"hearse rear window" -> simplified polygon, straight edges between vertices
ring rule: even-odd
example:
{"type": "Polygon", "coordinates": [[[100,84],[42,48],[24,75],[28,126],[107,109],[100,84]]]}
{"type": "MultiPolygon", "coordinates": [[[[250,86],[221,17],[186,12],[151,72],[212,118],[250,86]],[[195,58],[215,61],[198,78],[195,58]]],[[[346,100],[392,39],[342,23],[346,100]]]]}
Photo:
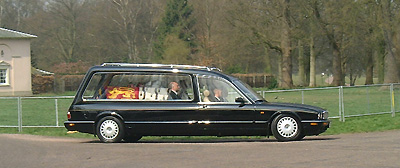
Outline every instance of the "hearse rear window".
{"type": "Polygon", "coordinates": [[[192,79],[190,75],[182,74],[149,74],[127,73],[95,73],[92,77],[84,93],[83,98],[86,100],[118,100],[125,101],[129,100],[138,101],[160,101],[193,100],[193,90],[192,79]]]}

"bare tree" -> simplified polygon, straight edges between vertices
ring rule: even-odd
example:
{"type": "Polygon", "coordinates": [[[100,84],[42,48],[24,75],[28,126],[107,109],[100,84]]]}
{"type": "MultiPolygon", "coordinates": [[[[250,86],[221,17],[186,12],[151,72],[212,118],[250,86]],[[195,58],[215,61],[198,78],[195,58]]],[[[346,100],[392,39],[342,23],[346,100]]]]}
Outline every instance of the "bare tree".
{"type": "MultiPolygon", "coordinates": [[[[343,68],[342,64],[341,45],[341,41],[342,33],[340,29],[335,27],[336,25],[332,23],[334,18],[340,17],[339,16],[332,14],[328,15],[328,12],[325,12],[325,16],[330,18],[329,19],[325,18],[324,17],[321,13],[320,11],[321,9],[319,5],[318,7],[318,3],[314,3],[313,5],[314,12],[314,16],[318,21],[319,26],[320,26],[325,33],[330,45],[333,49],[332,54],[332,64],[333,80],[332,84],[336,86],[344,85],[344,77],[342,69],[343,68]]],[[[332,6],[332,3],[328,4],[332,6]]],[[[332,11],[334,10],[330,10],[328,11],[332,11]]],[[[324,4],[327,6],[329,5],[324,4]]]]}
{"type": "Polygon", "coordinates": [[[22,25],[24,19],[29,18],[33,16],[37,13],[43,10],[44,3],[43,0],[34,0],[36,1],[28,0],[1,0],[0,3],[0,26],[5,26],[5,27],[14,29],[19,30],[26,28],[22,25]]]}
{"type": "Polygon", "coordinates": [[[128,47],[128,57],[130,61],[136,62],[140,62],[139,52],[137,42],[138,33],[137,32],[138,23],[137,22],[139,13],[141,12],[143,5],[143,0],[132,1],[130,0],[113,0],[111,1],[117,11],[119,15],[119,18],[114,18],[112,19],[115,24],[117,24],[120,30],[121,34],[122,37],[128,47]]]}
{"type": "Polygon", "coordinates": [[[148,54],[147,62],[152,62],[154,53],[153,52],[153,45],[155,38],[156,40],[156,35],[159,25],[158,23],[161,19],[162,10],[165,4],[165,2],[158,0],[147,0],[143,3],[145,3],[145,8],[148,9],[147,15],[148,17],[147,22],[148,20],[147,25],[149,33],[145,36],[144,35],[143,39],[147,46],[147,56],[148,54]]]}
{"type": "Polygon", "coordinates": [[[290,13],[290,0],[269,1],[259,0],[255,0],[251,2],[242,2],[238,4],[241,6],[247,5],[247,9],[248,15],[238,12],[235,16],[236,19],[242,22],[252,31],[254,36],[264,45],[268,48],[280,54],[281,56],[278,61],[279,69],[278,67],[279,75],[279,86],[283,88],[290,88],[293,86],[292,73],[291,45],[291,41],[292,19],[290,13]]]}
{"type": "Polygon", "coordinates": [[[396,46],[394,45],[395,37],[394,28],[396,20],[394,14],[399,12],[398,4],[396,4],[396,2],[388,0],[382,0],[380,1],[375,1],[377,2],[378,8],[381,13],[381,26],[383,33],[384,40],[386,45],[386,50],[387,54],[385,57],[385,67],[386,65],[384,80],[385,83],[395,83],[399,82],[399,71],[397,63],[398,63],[397,60],[399,57],[396,52],[396,46]]]}
{"type": "Polygon", "coordinates": [[[60,59],[66,62],[73,62],[77,61],[76,59],[76,55],[78,44],[78,39],[77,20],[80,15],[81,10],[82,6],[84,6],[86,2],[85,0],[52,0],[49,6],[50,8],[50,12],[54,20],[54,23],[60,25],[56,29],[52,31],[58,45],[58,50],[60,54],[60,59]]]}
{"type": "Polygon", "coordinates": [[[290,37],[291,37],[290,33],[291,25],[291,21],[289,13],[289,0],[281,0],[281,16],[282,16],[280,20],[281,26],[281,32],[282,34],[281,39],[282,59],[282,80],[279,85],[283,88],[289,88],[293,87],[292,72],[292,68],[291,49],[291,41],[290,37]]]}

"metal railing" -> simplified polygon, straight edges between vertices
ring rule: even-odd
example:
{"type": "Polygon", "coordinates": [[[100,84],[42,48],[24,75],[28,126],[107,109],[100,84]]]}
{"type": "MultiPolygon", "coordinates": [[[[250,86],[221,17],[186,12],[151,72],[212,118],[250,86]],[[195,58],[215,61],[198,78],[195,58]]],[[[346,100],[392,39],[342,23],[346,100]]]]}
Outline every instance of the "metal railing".
{"type": "Polygon", "coordinates": [[[21,132],[23,128],[42,127],[64,127],[62,123],[66,120],[66,112],[74,97],[75,96],[59,96],[57,97],[0,97],[0,127],[7,128],[18,128],[18,131],[21,132]],[[59,113],[61,107],[62,111],[62,114],[59,113]]]}
{"type": "Polygon", "coordinates": [[[382,114],[392,114],[393,118],[396,112],[400,111],[399,105],[396,109],[396,104],[400,104],[400,84],[396,83],[397,84],[382,84],[374,85],[352,86],[327,87],[323,88],[313,88],[301,89],[283,90],[259,91],[265,99],[271,102],[285,102],[306,104],[318,106],[327,109],[330,113],[330,118],[339,118],[339,120],[345,122],[345,118],[351,117],[382,114]],[[395,103],[397,99],[398,103],[395,103]]]}

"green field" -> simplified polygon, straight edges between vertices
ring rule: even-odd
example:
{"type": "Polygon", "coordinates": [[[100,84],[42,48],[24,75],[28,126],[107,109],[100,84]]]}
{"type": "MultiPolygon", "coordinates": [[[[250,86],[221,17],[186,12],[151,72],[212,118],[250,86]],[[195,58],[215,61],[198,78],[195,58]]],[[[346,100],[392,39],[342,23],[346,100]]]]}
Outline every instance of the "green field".
{"type": "MultiPolygon", "coordinates": [[[[339,89],[325,89],[301,91],[269,92],[265,93],[265,98],[271,102],[279,102],[302,103],[303,100],[305,104],[317,106],[327,109],[330,113],[332,125],[325,134],[335,134],[359,132],[368,132],[389,130],[396,129],[400,129],[400,121],[398,112],[394,118],[391,114],[369,115],[369,114],[381,112],[391,112],[391,96],[389,87],[374,86],[372,87],[346,87],[343,89],[345,114],[347,116],[360,115],[367,115],[359,117],[347,117],[344,123],[337,119],[339,115],[339,89]]],[[[93,135],[83,134],[79,133],[75,134],[67,134],[65,128],[29,128],[24,126],[56,126],[55,99],[25,98],[21,98],[22,106],[22,133],[27,134],[33,134],[55,136],[84,137],[93,137],[93,135]]],[[[8,98],[6,99],[0,99],[0,133],[18,133],[18,128],[1,128],[1,126],[18,126],[18,98],[8,98]]],[[[58,99],[58,125],[63,127],[63,123],[66,119],[66,113],[72,101],[72,97],[68,99],[58,99]]],[[[396,111],[400,111],[400,89],[395,87],[394,91],[395,105],[396,111]]],[[[160,137],[146,137],[143,139],[164,139],[169,137],[158,138],[160,137]]],[[[183,137],[183,139],[193,139],[193,137],[183,137]]],[[[52,95],[44,95],[47,96],[54,96],[52,95]]]]}
{"type": "MultiPolygon", "coordinates": [[[[23,98],[21,99],[22,119],[22,126],[56,126],[57,123],[55,99],[36,99],[28,98],[30,99],[23,98]]],[[[1,109],[0,116],[0,126],[18,126],[18,99],[14,98],[8,99],[0,99],[0,105],[1,109]]],[[[66,119],[66,113],[73,99],[57,99],[58,103],[57,102],[58,108],[58,120],[60,126],[66,119]]]]}
{"type": "MultiPolygon", "coordinates": [[[[389,87],[375,86],[368,87],[343,87],[343,96],[344,110],[345,116],[364,115],[383,112],[391,112],[391,94],[389,87]]],[[[264,95],[266,100],[272,102],[278,102],[301,103],[304,101],[304,104],[307,104],[321,107],[328,110],[330,113],[330,117],[339,117],[339,88],[333,88],[331,89],[321,89],[315,90],[295,91],[273,92],[266,92],[264,95]]],[[[394,97],[395,111],[400,111],[400,89],[395,87],[394,90],[394,97]]]]}

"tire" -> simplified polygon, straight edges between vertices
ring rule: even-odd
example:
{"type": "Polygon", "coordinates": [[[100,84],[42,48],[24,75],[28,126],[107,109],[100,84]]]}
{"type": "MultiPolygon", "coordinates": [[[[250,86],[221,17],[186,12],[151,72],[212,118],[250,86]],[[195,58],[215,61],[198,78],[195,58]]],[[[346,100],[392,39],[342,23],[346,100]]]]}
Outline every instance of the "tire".
{"type": "Polygon", "coordinates": [[[289,114],[279,114],[272,122],[272,127],[271,125],[272,132],[275,138],[279,141],[286,141],[301,140],[304,136],[301,123],[300,123],[298,119],[289,114]]]}
{"type": "Polygon", "coordinates": [[[124,136],[124,127],[121,121],[121,120],[111,116],[107,116],[99,120],[99,121],[96,127],[96,131],[97,135],[101,142],[110,143],[120,142],[124,136]]]}

